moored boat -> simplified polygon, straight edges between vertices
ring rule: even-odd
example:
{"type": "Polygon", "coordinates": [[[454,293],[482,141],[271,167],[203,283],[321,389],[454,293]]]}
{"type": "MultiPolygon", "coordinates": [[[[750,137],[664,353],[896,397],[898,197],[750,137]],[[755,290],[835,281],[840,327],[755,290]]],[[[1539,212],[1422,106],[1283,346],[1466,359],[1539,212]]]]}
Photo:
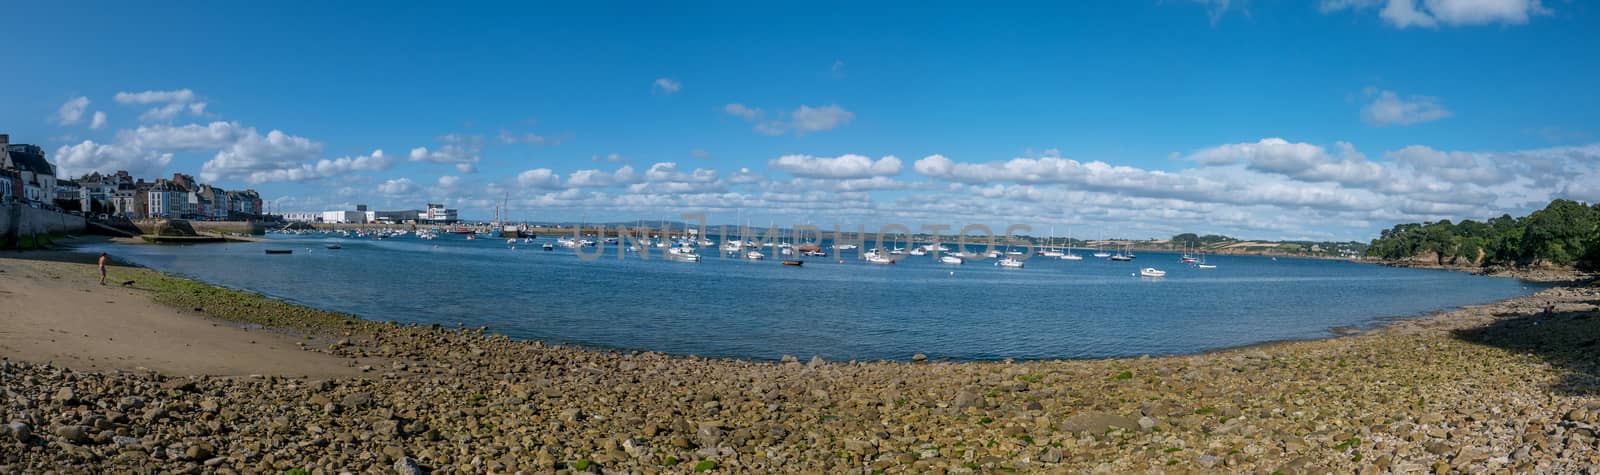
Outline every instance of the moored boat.
{"type": "Polygon", "coordinates": [[[805,262],[801,260],[790,260],[782,260],[782,264],[786,266],[802,266],[805,262]]]}
{"type": "Polygon", "coordinates": [[[1150,277],[1154,278],[1163,277],[1167,274],[1165,273],[1167,272],[1153,268],[1144,268],[1140,270],[1139,275],[1142,277],[1150,277]]]}
{"type": "Polygon", "coordinates": [[[1022,260],[1011,257],[1007,257],[997,261],[995,265],[1008,268],[1024,268],[1024,263],[1022,260]]]}

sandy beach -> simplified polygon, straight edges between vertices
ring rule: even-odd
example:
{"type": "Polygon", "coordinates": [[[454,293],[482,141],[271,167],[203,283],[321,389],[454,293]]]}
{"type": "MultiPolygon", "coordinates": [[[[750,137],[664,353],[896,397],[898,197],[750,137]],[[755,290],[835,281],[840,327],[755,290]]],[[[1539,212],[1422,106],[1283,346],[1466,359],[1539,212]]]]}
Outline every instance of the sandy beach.
{"type": "Polygon", "coordinates": [[[50,471],[236,473],[270,472],[531,473],[1365,473],[1593,473],[1600,465],[1600,317],[1600,287],[1571,283],[1520,298],[1448,312],[1345,338],[1273,344],[1200,355],[1133,359],[974,363],[799,361],[767,363],[566,347],[514,341],[479,330],[380,324],[126,267],[113,268],[110,288],[97,285],[91,257],[61,251],[0,255],[0,354],[7,359],[0,381],[9,402],[0,413],[7,427],[0,445],[0,473],[50,471]]]}

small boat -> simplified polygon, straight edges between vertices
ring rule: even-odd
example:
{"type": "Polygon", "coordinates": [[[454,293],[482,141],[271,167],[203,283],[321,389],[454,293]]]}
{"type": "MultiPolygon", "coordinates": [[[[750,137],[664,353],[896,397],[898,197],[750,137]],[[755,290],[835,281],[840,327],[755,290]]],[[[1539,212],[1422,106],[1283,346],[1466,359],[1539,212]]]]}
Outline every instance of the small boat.
{"type": "Polygon", "coordinates": [[[805,262],[801,260],[783,260],[781,265],[790,266],[802,266],[805,262]]]}
{"type": "Polygon", "coordinates": [[[808,257],[827,257],[828,253],[819,249],[814,249],[812,250],[807,250],[802,252],[802,255],[808,257]]]}
{"type": "Polygon", "coordinates": [[[944,255],[939,257],[939,262],[945,264],[952,264],[959,265],[964,263],[964,259],[960,257],[952,255],[944,255]]]}
{"type": "Polygon", "coordinates": [[[850,244],[845,244],[839,245],[834,246],[836,250],[841,251],[850,250],[854,250],[858,249],[858,246],[850,244]]]}
{"type": "Polygon", "coordinates": [[[337,250],[342,249],[342,245],[338,244],[330,244],[325,246],[326,249],[333,250],[337,250]]]}
{"type": "Polygon", "coordinates": [[[1140,270],[1139,275],[1142,277],[1148,277],[1155,278],[1164,277],[1167,273],[1164,271],[1158,270],[1154,268],[1144,268],[1140,270]]]}
{"type": "Polygon", "coordinates": [[[1100,252],[1096,252],[1092,254],[1093,257],[1100,258],[1106,258],[1111,256],[1112,255],[1106,252],[1102,251],[1100,252]]]}
{"type": "Polygon", "coordinates": [[[1083,260],[1083,257],[1075,254],[1068,253],[1060,256],[1059,259],[1064,260],[1075,261],[1079,261],[1083,260]]]}
{"type": "Polygon", "coordinates": [[[1204,264],[1199,264],[1195,266],[1199,269],[1214,269],[1218,267],[1216,265],[1204,264]]]}
{"type": "Polygon", "coordinates": [[[925,256],[927,251],[919,247],[920,248],[915,248],[908,251],[908,254],[912,256],[925,256]]]}
{"type": "Polygon", "coordinates": [[[760,260],[764,259],[765,255],[758,251],[751,251],[746,254],[746,258],[752,260],[760,260]]]}
{"type": "Polygon", "coordinates": [[[1008,268],[1024,268],[1024,261],[1011,257],[1007,257],[997,261],[995,265],[1008,268]]]}
{"type": "Polygon", "coordinates": [[[666,255],[669,260],[684,262],[698,262],[702,259],[696,252],[693,247],[685,246],[670,248],[666,255]]]}
{"type": "Polygon", "coordinates": [[[877,264],[895,264],[895,260],[887,255],[883,254],[880,249],[873,249],[863,254],[863,256],[868,263],[877,264]]]}
{"type": "Polygon", "coordinates": [[[264,254],[292,254],[293,251],[289,249],[266,249],[264,254]]]}
{"type": "Polygon", "coordinates": [[[543,250],[548,251],[550,251],[554,249],[554,245],[550,243],[544,243],[542,246],[543,250]]]}

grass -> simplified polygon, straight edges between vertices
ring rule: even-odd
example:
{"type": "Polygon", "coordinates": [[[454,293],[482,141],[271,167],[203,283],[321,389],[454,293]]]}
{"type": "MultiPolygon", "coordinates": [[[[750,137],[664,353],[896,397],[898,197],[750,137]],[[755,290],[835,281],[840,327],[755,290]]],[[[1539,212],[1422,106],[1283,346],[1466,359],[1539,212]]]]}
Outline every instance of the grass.
{"type": "Polygon", "coordinates": [[[703,460],[695,465],[693,471],[698,472],[703,472],[713,470],[719,467],[716,461],[710,460],[703,460]]]}
{"type": "Polygon", "coordinates": [[[338,329],[371,329],[379,325],[350,315],[304,307],[254,293],[214,286],[141,268],[119,268],[114,270],[112,280],[133,280],[135,288],[152,291],[152,299],[159,303],[181,309],[199,309],[212,317],[278,328],[287,328],[323,332],[338,329]]]}
{"type": "Polygon", "coordinates": [[[663,465],[670,466],[675,466],[682,462],[674,456],[669,456],[663,461],[663,465]]]}
{"type": "Polygon", "coordinates": [[[1342,450],[1356,446],[1360,445],[1362,441],[1359,437],[1352,437],[1334,446],[1334,450],[1342,450]]]}
{"type": "Polygon", "coordinates": [[[592,464],[593,466],[593,461],[586,459],[580,459],[573,464],[573,468],[577,470],[587,470],[592,464]]]}
{"type": "Polygon", "coordinates": [[[1123,371],[1115,376],[1114,379],[1119,380],[1128,380],[1132,379],[1134,375],[1131,371],[1123,371]]]}

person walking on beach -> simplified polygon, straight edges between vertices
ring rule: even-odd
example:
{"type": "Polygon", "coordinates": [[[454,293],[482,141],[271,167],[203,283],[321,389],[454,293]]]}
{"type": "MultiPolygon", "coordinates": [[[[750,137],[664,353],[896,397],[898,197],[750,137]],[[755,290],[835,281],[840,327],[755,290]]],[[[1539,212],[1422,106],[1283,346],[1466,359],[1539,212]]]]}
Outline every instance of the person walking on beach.
{"type": "Polygon", "coordinates": [[[108,256],[104,251],[98,258],[98,267],[100,275],[100,285],[106,285],[108,256]]]}

